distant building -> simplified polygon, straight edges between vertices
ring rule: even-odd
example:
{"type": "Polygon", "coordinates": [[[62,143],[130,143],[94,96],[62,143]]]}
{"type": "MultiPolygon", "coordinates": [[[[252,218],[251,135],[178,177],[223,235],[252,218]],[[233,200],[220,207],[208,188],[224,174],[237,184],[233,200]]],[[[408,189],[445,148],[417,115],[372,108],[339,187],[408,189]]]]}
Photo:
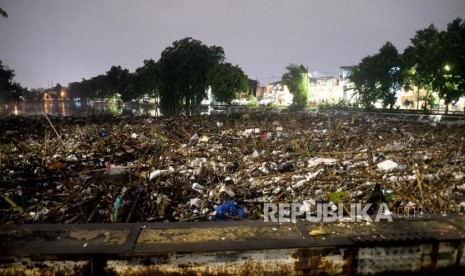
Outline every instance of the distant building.
{"type": "Polygon", "coordinates": [[[269,84],[264,87],[262,87],[258,90],[257,97],[258,102],[262,105],[266,105],[270,104],[279,106],[286,105],[290,105],[292,102],[293,96],[290,92],[288,86],[283,84],[280,80],[269,84]]]}
{"type": "Polygon", "coordinates": [[[247,83],[249,91],[248,92],[249,95],[253,95],[253,96],[257,97],[257,90],[259,87],[259,82],[256,80],[248,79],[247,83]]]}
{"type": "MultiPolygon", "coordinates": [[[[348,81],[348,67],[344,67],[339,75],[324,74],[316,71],[308,73],[308,96],[309,104],[312,105],[322,102],[336,102],[342,99],[348,99],[352,96],[353,92],[351,92],[347,89],[348,81]]],[[[264,87],[258,88],[256,93],[258,101],[264,103],[269,102],[275,105],[288,105],[292,103],[293,95],[286,85],[282,84],[281,80],[269,84],[264,87]]]]}
{"type": "Polygon", "coordinates": [[[310,73],[309,84],[308,98],[310,102],[337,101],[343,97],[343,90],[339,83],[339,78],[334,76],[320,73],[315,71],[315,72],[310,73]]]}
{"type": "Polygon", "coordinates": [[[346,100],[350,102],[355,102],[355,92],[353,83],[349,80],[350,70],[352,70],[353,66],[341,66],[339,70],[338,74],[334,75],[321,73],[317,71],[309,73],[309,93],[308,98],[311,105],[316,104],[322,102],[337,102],[341,100],[346,100]]]}

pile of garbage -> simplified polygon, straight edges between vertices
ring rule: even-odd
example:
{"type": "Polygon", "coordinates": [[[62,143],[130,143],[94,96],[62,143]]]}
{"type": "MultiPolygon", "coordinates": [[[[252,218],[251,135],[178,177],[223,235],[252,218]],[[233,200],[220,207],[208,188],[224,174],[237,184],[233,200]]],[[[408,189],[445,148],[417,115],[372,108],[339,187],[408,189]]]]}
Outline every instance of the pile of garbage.
{"type": "Polygon", "coordinates": [[[296,202],[311,206],[320,202],[339,203],[366,202],[376,183],[381,185],[390,210],[407,206],[421,208],[425,213],[456,212],[465,207],[465,128],[462,120],[452,123],[365,114],[312,113],[311,112],[264,112],[210,116],[168,116],[156,118],[124,116],[52,117],[42,115],[23,117],[11,116],[0,118],[0,223],[65,223],[178,221],[263,219],[263,203],[296,202]]]}

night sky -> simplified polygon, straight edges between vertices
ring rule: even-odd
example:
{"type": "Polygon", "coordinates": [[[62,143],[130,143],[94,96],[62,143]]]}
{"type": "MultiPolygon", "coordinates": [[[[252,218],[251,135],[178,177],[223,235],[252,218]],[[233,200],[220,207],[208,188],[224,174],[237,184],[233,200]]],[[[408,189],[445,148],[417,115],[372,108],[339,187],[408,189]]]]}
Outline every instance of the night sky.
{"type": "Polygon", "coordinates": [[[305,64],[311,70],[334,75],[340,65],[355,65],[365,56],[376,53],[386,41],[391,41],[401,53],[409,44],[416,31],[433,24],[440,30],[444,30],[449,22],[458,17],[465,19],[465,0],[269,0],[183,0],[179,1],[119,0],[39,0],[0,0],[0,7],[8,13],[8,18],[0,18],[0,60],[16,73],[15,81],[28,88],[49,87],[51,83],[66,85],[70,82],[103,74],[113,65],[120,65],[132,72],[143,64],[144,58],[158,60],[162,51],[176,40],[191,36],[209,46],[216,45],[224,48],[227,61],[240,66],[250,78],[259,80],[262,85],[279,79],[289,63],[305,64]]]}

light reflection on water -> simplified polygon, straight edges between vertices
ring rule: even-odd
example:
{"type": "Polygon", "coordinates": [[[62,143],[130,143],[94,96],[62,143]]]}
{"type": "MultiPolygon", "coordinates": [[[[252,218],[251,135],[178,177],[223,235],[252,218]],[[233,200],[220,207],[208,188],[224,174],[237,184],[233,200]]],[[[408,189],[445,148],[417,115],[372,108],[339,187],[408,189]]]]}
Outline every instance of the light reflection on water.
{"type": "Polygon", "coordinates": [[[162,115],[156,105],[141,105],[128,103],[126,104],[121,104],[109,102],[105,103],[88,101],[59,101],[51,102],[45,101],[43,102],[25,102],[16,104],[14,103],[2,106],[0,110],[0,115],[36,115],[45,113],[52,116],[77,116],[98,115],[105,114],[120,115],[124,114],[129,115],[144,115],[154,117],[162,115]]]}

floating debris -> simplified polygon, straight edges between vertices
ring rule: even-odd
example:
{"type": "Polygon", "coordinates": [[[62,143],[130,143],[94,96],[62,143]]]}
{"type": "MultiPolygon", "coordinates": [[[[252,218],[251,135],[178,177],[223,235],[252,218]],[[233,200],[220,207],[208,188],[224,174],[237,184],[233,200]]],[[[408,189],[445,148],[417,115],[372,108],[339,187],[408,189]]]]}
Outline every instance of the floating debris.
{"type": "Polygon", "coordinates": [[[305,211],[310,211],[320,202],[342,203],[367,202],[376,182],[383,192],[390,210],[406,209],[410,212],[439,213],[463,210],[465,193],[465,126],[457,127],[462,121],[448,122],[446,117],[434,121],[435,127],[427,120],[418,121],[410,117],[389,117],[372,114],[317,113],[303,112],[258,112],[239,116],[228,114],[205,116],[164,117],[156,118],[121,116],[57,117],[31,116],[27,117],[9,116],[0,118],[0,223],[67,223],[181,221],[240,219],[261,219],[263,203],[295,202],[302,203],[305,211]]]}

